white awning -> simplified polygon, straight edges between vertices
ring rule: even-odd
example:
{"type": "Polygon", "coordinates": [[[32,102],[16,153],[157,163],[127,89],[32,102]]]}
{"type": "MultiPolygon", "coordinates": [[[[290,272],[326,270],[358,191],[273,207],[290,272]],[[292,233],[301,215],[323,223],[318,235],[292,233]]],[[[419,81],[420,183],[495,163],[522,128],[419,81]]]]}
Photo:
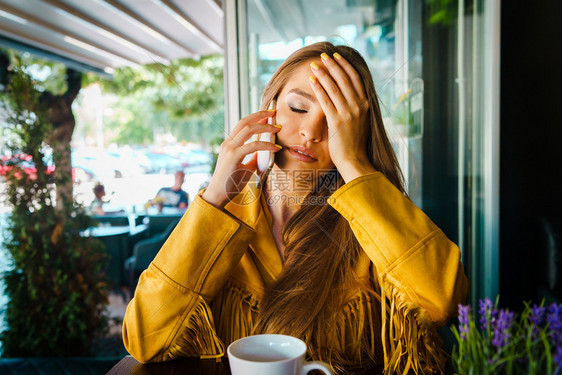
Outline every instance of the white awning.
{"type": "Polygon", "coordinates": [[[223,12],[220,0],[0,0],[0,45],[40,51],[53,56],[58,56],[69,62],[76,62],[79,67],[112,73],[114,68],[154,63],[166,64],[173,59],[190,57],[196,59],[201,56],[223,52],[223,12]]]}

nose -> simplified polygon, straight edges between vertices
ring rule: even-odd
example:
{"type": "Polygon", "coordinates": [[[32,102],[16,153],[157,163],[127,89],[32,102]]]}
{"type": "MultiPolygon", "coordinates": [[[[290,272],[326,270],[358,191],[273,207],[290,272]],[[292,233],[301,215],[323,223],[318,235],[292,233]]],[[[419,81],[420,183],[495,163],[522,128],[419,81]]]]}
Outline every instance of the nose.
{"type": "Polygon", "coordinates": [[[309,115],[306,119],[302,121],[299,131],[300,135],[304,137],[306,141],[309,141],[315,143],[321,142],[327,135],[327,125],[324,113],[320,113],[315,115],[309,115]]]}

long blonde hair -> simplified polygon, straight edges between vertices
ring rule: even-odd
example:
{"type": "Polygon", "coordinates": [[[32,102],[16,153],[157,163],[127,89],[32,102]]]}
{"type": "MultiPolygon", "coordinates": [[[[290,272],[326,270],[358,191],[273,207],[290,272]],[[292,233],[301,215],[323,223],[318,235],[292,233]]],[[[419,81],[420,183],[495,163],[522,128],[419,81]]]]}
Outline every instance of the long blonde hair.
{"type": "MultiPolygon", "coordinates": [[[[362,364],[351,362],[325,345],[334,334],[328,327],[336,327],[335,321],[354,283],[353,271],[362,250],[346,219],[328,204],[309,204],[305,202],[283,228],[283,239],[286,245],[285,254],[286,258],[283,272],[273,286],[269,288],[260,304],[258,318],[254,329],[254,333],[275,333],[286,334],[302,338],[309,346],[309,352],[315,357],[332,362],[336,368],[340,365],[347,368],[362,364]]],[[[402,173],[383,124],[378,99],[371,74],[365,61],[355,49],[345,46],[337,46],[327,42],[320,42],[302,48],[292,54],[277,70],[267,86],[263,95],[261,108],[266,109],[271,100],[276,99],[295,69],[311,59],[317,58],[324,52],[331,56],[337,52],[356,69],[364,86],[369,105],[367,121],[368,132],[365,147],[369,160],[375,169],[383,173],[393,185],[405,194],[402,173]]],[[[319,203],[317,197],[327,198],[345,182],[335,169],[321,181],[317,181],[316,186],[307,198],[315,197],[314,202],[319,203]]],[[[375,288],[379,285],[372,279],[375,288]]]]}

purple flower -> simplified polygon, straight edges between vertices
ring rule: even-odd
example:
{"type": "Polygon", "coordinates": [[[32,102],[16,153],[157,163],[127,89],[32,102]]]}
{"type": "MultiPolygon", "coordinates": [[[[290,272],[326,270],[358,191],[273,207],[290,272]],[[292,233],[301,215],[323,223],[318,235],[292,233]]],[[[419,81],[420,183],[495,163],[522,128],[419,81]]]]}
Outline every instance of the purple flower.
{"type": "Polygon", "coordinates": [[[529,316],[529,319],[533,325],[538,326],[542,324],[544,319],[546,308],[538,306],[535,303],[531,309],[531,312],[529,316]]]}
{"type": "Polygon", "coordinates": [[[514,313],[507,310],[501,309],[497,321],[494,331],[492,342],[493,346],[499,349],[505,347],[509,341],[510,335],[510,330],[513,323],[514,313]]]}
{"type": "Polygon", "coordinates": [[[465,305],[459,304],[458,306],[459,324],[460,336],[463,340],[467,338],[468,337],[469,327],[469,316],[471,312],[471,306],[469,305],[463,306],[465,305]]]}
{"type": "Polygon", "coordinates": [[[560,321],[562,317],[562,304],[558,305],[556,303],[552,303],[548,308],[548,312],[547,321],[551,322],[552,321],[560,321]]]}
{"type": "Polygon", "coordinates": [[[549,307],[547,317],[546,317],[549,327],[552,336],[554,341],[557,346],[562,346],[562,304],[558,305],[553,302],[549,307]]]}
{"type": "Polygon", "coordinates": [[[490,324],[490,329],[494,329],[495,322],[497,318],[497,310],[491,300],[487,297],[483,300],[479,300],[479,305],[480,325],[482,330],[488,329],[488,324],[490,324]]]}
{"type": "Polygon", "coordinates": [[[554,326],[560,326],[562,323],[562,304],[558,305],[556,303],[552,303],[549,307],[548,311],[547,320],[547,321],[551,327],[554,326]]]}
{"type": "Polygon", "coordinates": [[[562,368],[562,304],[558,304],[552,303],[549,307],[547,317],[547,321],[549,326],[549,330],[555,347],[553,350],[553,355],[555,362],[559,368],[562,368]]]}
{"type": "Polygon", "coordinates": [[[528,318],[531,323],[531,336],[534,338],[539,330],[539,326],[543,323],[546,310],[546,308],[539,306],[538,307],[535,303],[531,309],[528,318]]]}

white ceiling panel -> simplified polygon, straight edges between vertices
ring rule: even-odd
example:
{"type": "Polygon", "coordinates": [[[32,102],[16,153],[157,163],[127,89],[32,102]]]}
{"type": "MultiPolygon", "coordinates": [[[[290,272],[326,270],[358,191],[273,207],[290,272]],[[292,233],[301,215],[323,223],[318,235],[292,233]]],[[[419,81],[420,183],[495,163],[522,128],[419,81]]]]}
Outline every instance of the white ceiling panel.
{"type": "Polygon", "coordinates": [[[220,4],[217,0],[19,0],[0,0],[0,41],[7,41],[12,46],[14,42],[21,44],[23,49],[28,45],[40,48],[50,53],[100,69],[108,70],[122,66],[133,66],[138,64],[161,63],[167,64],[170,60],[189,57],[196,58],[210,54],[223,52],[223,16],[220,4]]]}

